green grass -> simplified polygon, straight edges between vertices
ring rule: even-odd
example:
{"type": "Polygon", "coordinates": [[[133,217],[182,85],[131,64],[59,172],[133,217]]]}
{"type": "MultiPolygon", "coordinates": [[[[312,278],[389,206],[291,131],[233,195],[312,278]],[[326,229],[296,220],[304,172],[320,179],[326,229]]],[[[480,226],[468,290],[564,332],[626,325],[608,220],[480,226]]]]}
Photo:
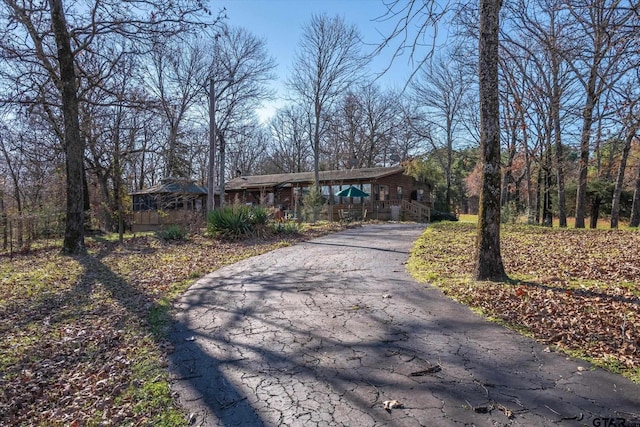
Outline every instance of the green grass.
{"type": "Polygon", "coordinates": [[[477,282],[472,279],[475,238],[477,231],[474,218],[462,216],[458,223],[440,223],[431,225],[415,243],[407,267],[410,273],[419,280],[440,287],[446,295],[469,306],[489,319],[544,342],[554,341],[564,351],[579,354],[598,365],[639,382],[640,356],[632,343],[640,331],[640,314],[637,307],[637,298],[640,293],[640,282],[634,272],[640,270],[640,239],[636,231],[584,230],[550,228],[520,224],[501,226],[501,253],[510,281],[506,283],[477,282]],[[543,316],[548,320],[539,321],[537,313],[550,305],[557,308],[543,316]],[[629,332],[632,338],[620,338],[621,327],[629,332]]]}
{"type": "Polygon", "coordinates": [[[71,414],[79,425],[99,425],[105,419],[115,425],[185,426],[188,418],[173,400],[166,370],[167,331],[171,321],[171,305],[196,279],[225,265],[305,239],[340,229],[339,225],[317,225],[302,230],[300,235],[232,242],[193,236],[187,241],[175,242],[158,239],[151,233],[128,234],[120,244],[117,234],[87,238],[88,255],[76,257],[63,256],[58,247],[44,245],[30,252],[0,255],[0,380],[4,388],[0,396],[0,419],[13,419],[17,425],[67,425],[71,423],[65,416],[71,414]],[[40,398],[23,402],[32,390],[45,390],[40,398]]]}

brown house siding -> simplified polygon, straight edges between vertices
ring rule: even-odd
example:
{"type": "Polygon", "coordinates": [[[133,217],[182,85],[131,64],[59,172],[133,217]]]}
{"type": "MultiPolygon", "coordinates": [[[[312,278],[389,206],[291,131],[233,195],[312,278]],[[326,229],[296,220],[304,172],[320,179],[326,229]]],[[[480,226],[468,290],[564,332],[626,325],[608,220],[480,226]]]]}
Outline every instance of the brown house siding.
{"type": "MultiPolygon", "coordinates": [[[[385,220],[391,219],[391,206],[403,206],[402,199],[407,203],[411,200],[419,200],[427,209],[430,205],[430,186],[423,184],[417,183],[413,177],[404,174],[404,169],[400,167],[392,168],[373,168],[365,170],[339,171],[322,172],[320,185],[330,187],[331,196],[333,196],[333,186],[345,187],[352,185],[359,187],[368,184],[370,196],[356,204],[352,200],[344,198],[337,204],[334,197],[330,197],[323,210],[323,217],[332,220],[340,220],[340,210],[347,210],[354,211],[357,216],[365,215],[369,218],[385,220]],[[397,192],[400,186],[403,193],[397,192]]],[[[293,189],[304,188],[312,186],[312,179],[310,174],[284,174],[282,175],[243,177],[237,178],[227,183],[226,200],[230,203],[246,203],[273,206],[289,213],[297,207],[293,189]]]]}

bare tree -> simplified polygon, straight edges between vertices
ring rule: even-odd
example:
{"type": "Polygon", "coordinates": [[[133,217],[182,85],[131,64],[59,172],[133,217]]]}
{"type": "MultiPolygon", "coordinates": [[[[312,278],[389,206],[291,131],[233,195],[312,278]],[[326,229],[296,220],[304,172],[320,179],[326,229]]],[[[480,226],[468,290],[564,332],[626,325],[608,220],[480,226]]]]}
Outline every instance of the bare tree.
{"type": "MultiPolygon", "coordinates": [[[[261,102],[272,97],[272,91],[267,87],[267,83],[274,78],[273,71],[276,65],[274,59],[267,54],[266,42],[242,28],[226,27],[216,39],[212,53],[210,77],[214,93],[215,105],[214,111],[218,146],[218,185],[222,194],[224,194],[225,179],[235,174],[235,169],[229,170],[226,159],[227,146],[246,143],[249,135],[254,127],[255,117],[255,109],[259,107],[261,102]]],[[[238,147],[234,150],[242,150],[238,147]]]]}
{"type": "Polygon", "coordinates": [[[571,60],[571,53],[564,48],[568,23],[568,18],[562,0],[541,0],[534,2],[519,1],[508,4],[509,9],[511,29],[517,29],[517,35],[504,34],[506,50],[504,50],[507,55],[504,59],[511,66],[519,67],[526,84],[535,83],[539,94],[547,98],[548,111],[545,115],[551,118],[551,128],[555,154],[556,178],[559,227],[567,227],[565,181],[565,161],[561,122],[563,103],[563,96],[567,97],[570,84],[567,61],[571,60]],[[513,57],[512,53],[514,49],[518,52],[524,52],[527,61],[534,66],[527,74],[520,65],[523,62],[513,57]]]}
{"type": "Polygon", "coordinates": [[[629,154],[632,147],[632,143],[637,136],[640,126],[640,112],[638,106],[639,101],[638,94],[634,89],[638,83],[627,85],[627,99],[621,111],[624,136],[623,141],[622,153],[620,158],[613,196],[610,223],[611,228],[617,228],[619,223],[620,201],[629,154]]]}
{"type": "Polygon", "coordinates": [[[209,72],[205,54],[205,46],[200,38],[178,36],[169,41],[161,40],[153,43],[148,70],[148,87],[157,103],[157,109],[166,121],[167,133],[167,142],[165,152],[165,176],[178,177],[188,177],[190,169],[188,154],[188,149],[182,139],[183,128],[188,120],[191,108],[199,101],[204,93],[204,83],[209,72]]]}
{"type": "Polygon", "coordinates": [[[429,137],[427,141],[431,144],[437,159],[445,175],[446,186],[445,197],[445,205],[448,211],[451,207],[452,167],[455,147],[464,118],[463,113],[469,101],[469,93],[474,82],[462,64],[456,60],[460,54],[453,49],[445,54],[441,54],[433,62],[423,65],[415,80],[411,86],[413,90],[414,102],[422,107],[423,116],[429,131],[429,137]]]}
{"type": "Polygon", "coordinates": [[[303,35],[296,53],[292,74],[287,83],[299,101],[308,110],[312,131],[310,136],[313,155],[316,186],[319,181],[321,146],[321,140],[327,129],[328,122],[325,117],[326,112],[330,111],[336,101],[360,76],[367,60],[361,53],[361,41],[356,27],[346,24],[342,18],[338,17],[331,18],[325,14],[313,16],[309,24],[304,27],[303,35]]]}
{"type": "Polygon", "coordinates": [[[65,234],[63,246],[64,252],[71,254],[83,253],[85,249],[84,242],[84,193],[83,180],[84,176],[83,167],[84,145],[80,135],[78,89],[75,68],[75,58],[71,46],[71,37],[68,31],[62,0],[50,0],[51,14],[51,21],[58,53],[57,60],[59,67],[59,79],[56,83],[61,93],[61,99],[64,122],[64,147],[66,163],[67,187],[67,201],[65,234]]]}
{"type": "Polygon", "coordinates": [[[383,165],[389,161],[389,157],[395,154],[395,142],[396,132],[402,119],[402,108],[398,102],[399,94],[392,90],[384,91],[374,84],[365,84],[349,90],[335,106],[332,112],[330,120],[329,140],[325,149],[328,155],[334,158],[327,158],[326,162],[335,168],[372,167],[383,165]]]}
{"type": "Polygon", "coordinates": [[[571,0],[566,3],[577,27],[570,32],[574,36],[570,48],[575,52],[581,52],[570,65],[584,89],[584,102],[582,110],[583,121],[580,140],[580,158],[578,184],[576,200],[576,228],[585,228],[586,198],[591,136],[597,104],[603,94],[625,74],[626,70],[636,65],[628,60],[627,55],[635,42],[635,35],[629,33],[629,21],[634,19],[635,13],[633,8],[624,7],[623,0],[602,1],[598,0],[571,0]]]}
{"type": "Polygon", "coordinates": [[[303,109],[298,106],[289,105],[278,110],[270,123],[271,143],[269,150],[269,169],[273,168],[273,172],[284,173],[291,173],[309,171],[312,164],[311,157],[311,148],[308,143],[307,128],[306,123],[308,123],[303,109]]]}
{"type": "Polygon", "coordinates": [[[336,105],[331,115],[328,141],[325,148],[326,153],[326,160],[329,164],[329,169],[339,169],[356,167],[363,157],[358,155],[362,146],[363,128],[362,130],[365,115],[362,103],[356,90],[349,90],[336,105]]]}
{"type": "MultiPolygon", "coordinates": [[[[97,1],[83,9],[66,9],[62,0],[3,0],[1,40],[0,47],[5,61],[12,63],[27,62],[43,87],[47,84],[56,88],[56,92],[40,90],[36,97],[49,110],[60,108],[64,124],[58,128],[65,155],[67,187],[66,224],[63,250],[67,253],[81,253],[85,251],[84,238],[84,171],[83,166],[84,142],[81,136],[79,117],[81,98],[79,78],[91,81],[91,85],[99,85],[105,76],[116,71],[113,66],[121,56],[133,52],[119,52],[114,49],[108,58],[93,54],[93,47],[113,34],[135,41],[137,49],[143,49],[149,39],[188,30],[195,24],[214,24],[204,22],[202,2],[188,0],[165,3],[152,8],[148,1],[140,0],[111,0],[97,1]],[[97,75],[84,75],[83,61],[92,59],[103,63],[105,67],[98,67],[102,73],[97,75]],[[69,19],[65,13],[72,10],[73,14],[69,19]]],[[[31,87],[23,87],[24,81],[17,77],[19,101],[29,101],[24,95],[31,96],[31,87]]]]}
{"type": "Polygon", "coordinates": [[[362,129],[361,146],[356,155],[359,167],[373,167],[386,164],[393,153],[395,133],[401,119],[401,110],[398,101],[398,94],[391,91],[381,91],[376,85],[367,85],[362,89],[360,99],[364,118],[362,129]]]}
{"type": "Polygon", "coordinates": [[[260,166],[266,163],[268,155],[265,148],[269,146],[269,136],[267,130],[255,120],[255,122],[246,124],[246,128],[240,133],[229,150],[230,157],[229,168],[232,172],[234,177],[242,175],[249,175],[261,173],[260,166]]]}

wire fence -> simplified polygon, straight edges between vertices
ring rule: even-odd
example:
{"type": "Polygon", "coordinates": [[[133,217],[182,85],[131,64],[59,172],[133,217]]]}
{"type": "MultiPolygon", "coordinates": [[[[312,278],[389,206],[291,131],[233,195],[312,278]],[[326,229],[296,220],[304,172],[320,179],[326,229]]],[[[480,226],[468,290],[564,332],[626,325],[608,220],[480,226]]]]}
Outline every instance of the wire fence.
{"type": "Polygon", "coordinates": [[[35,242],[47,241],[61,238],[64,234],[65,224],[65,217],[64,213],[51,213],[49,214],[31,214],[15,216],[10,216],[4,215],[0,216],[0,226],[1,252],[7,252],[11,255],[16,252],[29,250],[35,242]]]}

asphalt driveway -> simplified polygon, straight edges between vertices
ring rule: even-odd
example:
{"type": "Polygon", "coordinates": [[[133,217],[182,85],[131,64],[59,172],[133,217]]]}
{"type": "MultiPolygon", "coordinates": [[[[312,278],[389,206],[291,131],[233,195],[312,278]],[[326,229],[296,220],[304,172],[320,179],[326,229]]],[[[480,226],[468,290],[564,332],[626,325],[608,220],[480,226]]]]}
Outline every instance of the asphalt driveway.
{"type": "Polygon", "coordinates": [[[640,386],[579,361],[567,358],[500,326],[485,321],[465,307],[443,296],[440,291],[416,282],[404,271],[410,248],[425,226],[406,224],[383,224],[351,229],[241,261],[202,278],[187,291],[176,306],[177,323],[172,337],[175,347],[170,363],[174,391],[193,416],[193,425],[218,426],[422,426],[583,425],[640,425],[640,386]]]}

